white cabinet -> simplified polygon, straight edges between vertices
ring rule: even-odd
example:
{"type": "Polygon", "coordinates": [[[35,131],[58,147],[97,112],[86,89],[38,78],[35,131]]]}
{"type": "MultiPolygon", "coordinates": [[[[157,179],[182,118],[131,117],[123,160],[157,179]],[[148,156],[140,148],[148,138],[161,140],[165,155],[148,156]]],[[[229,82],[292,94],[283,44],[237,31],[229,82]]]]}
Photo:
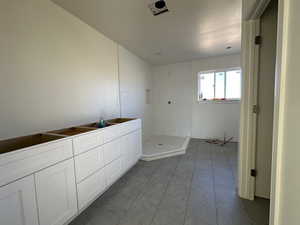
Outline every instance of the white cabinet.
{"type": "Polygon", "coordinates": [[[127,171],[130,167],[131,161],[130,157],[131,159],[130,148],[131,150],[130,144],[130,140],[129,135],[127,135],[122,137],[121,137],[120,141],[121,151],[121,155],[122,155],[121,159],[122,159],[121,163],[122,171],[123,173],[127,171]]]}
{"type": "Polygon", "coordinates": [[[107,143],[118,138],[121,134],[120,133],[120,125],[113,125],[115,126],[106,127],[103,131],[103,139],[104,143],[107,143]]]}
{"type": "Polygon", "coordinates": [[[40,222],[40,225],[63,225],[74,216],[76,215],[77,211],[77,199],[75,182],[74,165],[74,161],[75,160],[71,159],[58,164],[44,170],[35,174],[38,209],[40,222]]]}
{"type": "Polygon", "coordinates": [[[115,160],[109,164],[103,169],[105,169],[105,173],[107,186],[110,186],[121,176],[122,172],[122,162],[120,157],[119,159],[115,160]]]}
{"type": "Polygon", "coordinates": [[[75,157],[76,181],[79,183],[84,179],[103,167],[104,167],[104,148],[105,147],[101,146],[99,147],[91,150],[80,155],[75,157]]]}
{"type": "Polygon", "coordinates": [[[139,160],[140,156],[140,132],[138,131],[134,131],[136,132],[133,132],[128,135],[130,140],[129,143],[129,145],[130,149],[128,149],[130,156],[130,166],[132,166],[139,160]]]}
{"type": "Polygon", "coordinates": [[[0,156],[0,166],[1,170],[0,177],[0,185],[4,185],[8,183],[23,177],[30,175],[35,172],[42,169],[50,166],[59,162],[67,159],[73,157],[72,144],[72,140],[68,139],[67,140],[63,140],[52,143],[48,143],[44,144],[23,149],[17,152],[11,152],[0,156]]]}
{"type": "Polygon", "coordinates": [[[79,210],[81,210],[85,208],[90,203],[100,194],[104,192],[106,188],[106,184],[105,173],[104,169],[101,169],[94,174],[89,177],[78,184],[77,188],[78,194],[78,202],[79,210]]]}
{"type": "Polygon", "coordinates": [[[89,132],[49,143],[45,143],[16,151],[0,155],[0,225],[64,225],[71,221],[78,213],[78,206],[81,211],[90,204],[97,197],[101,194],[110,186],[119,179],[121,175],[133,166],[141,156],[141,120],[137,119],[116,125],[99,130],[93,130],[89,132]]]}
{"type": "Polygon", "coordinates": [[[96,132],[85,134],[82,135],[74,138],[73,141],[74,154],[77,155],[81,153],[85,152],[91,149],[101,145],[103,144],[103,133],[98,131],[99,132],[96,132]]]}
{"type": "Polygon", "coordinates": [[[142,135],[141,130],[138,130],[133,133],[134,151],[134,161],[136,162],[141,158],[142,152],[142,135]]]}
{"type": "Polygon", "coordinates": [[[141,120],[139,119],[135,119],[137,120],[132,120],[125,123],[119,125],[120,135],[123,135],[121,136],[128,134],[137,130],[141,129],[141,120]]]}
{"type": "Polygon", "coordinates": [[[34,180],[33,175],[27,177],[13,183],[0,188],[0,225],[38,225],[38,220],[36,203],[35,192],[34,180]]]}
{"type": "Polygon", "coordinates": [[[142,148],[141,137],[141,131],[139,130],[136,131],[126,135],[121,138],[121,143],[122,163],[122,168],[123,172],[127,171],[129,169],[140,159],[141,155],[142,148]]]}
{"type": "Polygon", "coordinates": [[[120,157],[121,156],[120,147],[120,139],[117,139],[113,141],[108,143],[103,146],[104,152],[104,161],[105,165],[106,165],[110,163],[114,160],[120,157]]]}

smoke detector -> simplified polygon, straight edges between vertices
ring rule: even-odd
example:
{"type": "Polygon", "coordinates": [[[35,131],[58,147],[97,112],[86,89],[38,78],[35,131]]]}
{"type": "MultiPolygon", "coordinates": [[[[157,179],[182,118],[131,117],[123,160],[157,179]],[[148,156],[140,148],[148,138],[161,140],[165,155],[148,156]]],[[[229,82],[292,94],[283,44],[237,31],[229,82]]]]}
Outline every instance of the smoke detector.
{"type": "Polygon", "coordinates": [[[153,15],[156,16],[169,11],[167,7],[166,1],[164,0],[150,0],[150,2],[148,6],[150,9],[153,15]]]}

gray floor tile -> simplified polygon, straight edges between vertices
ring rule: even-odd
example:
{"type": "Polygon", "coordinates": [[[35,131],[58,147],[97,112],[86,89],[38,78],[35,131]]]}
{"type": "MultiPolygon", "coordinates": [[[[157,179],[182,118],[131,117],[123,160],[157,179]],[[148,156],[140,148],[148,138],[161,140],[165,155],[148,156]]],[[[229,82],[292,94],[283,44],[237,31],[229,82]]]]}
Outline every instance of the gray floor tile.
{"type": "Polygon", "coordinates": [[[103,195],[98,199],[77,218],[70,225],[268,225],[269,200],[257,199],[255,201],[249,201],[243,200],[238,197],[236,189],[237,173],[237,144],[229,144],[224,147],[209,144],[202,140],[192,139],[185,155],[149,162],[139,162],[103,195]]]}
{"type": "Polygon", "coordinates": [[[88,216],[88,224],[86,225],[115,225],[119,224],[120,219],[118,214],[116,214],[116,211],[102,208],[101,209],[97,208],[92,208],[87,212],[88,216]]]}
{"type": "Polygon", "coordinates": [[[89,220],[87,219],[89,219],[87,214],[87,210],[82,213],[69,224],[70,225],[88,225],[89,220]]]}
{"type": "Polygon", "coordinates": [[[181,207],[169,207],[172,205],[168,204],[163,204],[164,207],[160,208],[158,212],[156,214],[153,220],[152,225],[171,225],[169,224],[176,225],[183,225],[184,223],[185,214],[184,209],[183,211],[181,207]]]}
{"type": "Polygon", "coordinates": [[[169,186],[165,194],[167,198],[168,197],[173,198],[177,198],[186,200],[189,194],[190,190],[190,184],[188,183],[175,183],[177,182],[172,180],[169,184],[169,186]]]}
{"type": "MultiPolygon", "coordinates": [[[[190,211],[190,209],[187,213],[184,225],[217,225],[217,224],[216,220],[212,221],[206,219],[211,216],[209,215],[211,214],[207,214],[206,216],[203,216],[203,213],[197,213],[197,211],[190,211]]],[[[214,216],[215,218],[215,215],[214,216]]]]}
{"type": "Polygon", "coordinates": [[[167,185],[166,183],[149,183],[149,185],[142,194],[141,196],[146,199],[152,204],[156,206],[158,206],[161,201],[161,199],[165,196],[167,185]]]}
{"type": "Polygon", "coordinates": [[[255,223],[255,225],[268,225],[269,223],[269,207],[270,205],[269,200],[264,199],[260,198],[256,198],[255,201],[241,200],[244,207],[246,211],[249,216],[255,223]]]}
{"type": "Polygon", "coordinates": [[[206,189],[192,188],[189,201],[188,203],[187,212],[187,218],[192,224],[196,224],[196,222],[197,222],[210,225],[216,225],[217,223],[217,210],[215,202],[215,198],[214,191],[211,189],[206,189]]]}
{"type": "Polygon", "coordinates": [[[156,205],[154,204],[146,198],[142,196],[140,196],[133,205],[130,210],[122,220],[120,221],[120,225],[150,225],[155,214],[156,210],[156,205]]]}
{"type": "Polygon", "coordinates": [[[133,196],[129,197],[125,195],[124,195],[120,192],[113,195],[105,195],[95,201],[92,205],[93,207],[103,209],[112,210],[118,212],[119,214],[123,214],[127,212],[135,200],[137,196],[133,196]]]}
{"type": "Polygon", "coordinates": [[[218,218],[218,224],[221,225],[254,225],[253,221],[250,219],[245,210],[243,210],[243,208],[236,204],[221,204],[223,205],[219,205],[217,210],[218,218]]]}

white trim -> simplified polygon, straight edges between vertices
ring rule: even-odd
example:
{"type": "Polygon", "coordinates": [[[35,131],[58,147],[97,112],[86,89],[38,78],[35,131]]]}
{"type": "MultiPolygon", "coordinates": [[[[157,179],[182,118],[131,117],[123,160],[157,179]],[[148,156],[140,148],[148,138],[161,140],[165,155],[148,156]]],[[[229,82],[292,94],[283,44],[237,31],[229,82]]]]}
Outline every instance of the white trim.
{"type": "Polygon", "coordinates": [[[288,32],[289,10],[290,4],[290,0],[279,0],[278,4],[278,8],[277,53],[275,84],[274,114],[273,135],[273,145],[271,185],[271,192],[270,215],[270,225],[280,225],[280,205],[281,179],[281,168],[283,159],[282,157],[283,149],[284,125],[285,103],[286,94],[285,90],[286,88],[287,52],[288,32]]]}
{"type": "Polygon", "coordinates": [[[253,10],[250,15],[250,19],[255,20],[255,19],[259,19],[262,15],[267,7],[271,1],[272,0],[260,0],[259,2],[258,0],[253,10]]]}
{"type": "Polygon", "coordinates": [[[198,74],[201,73],[206,73],[221,72],[225,72],[233,70],[241,70],[241,67],[224,67],[226,68],[222,68],[211,70],[199,71],[198,74]]]}
{"type": "Polygon", "coordinates": [[[253,105],[257,104],[257,84],[259,47],[254,42],[255,38],[260,32],[259,26],[260,24],[259,20],[253,20],[251,21],[243,21],[242,54],[242,88],[241,111],[240,134],[239,169],[239,196],[246,199],[253,200],[254,198],[255,179],[250,174],[251,169],[255,169],[255,154],[256,132],[256,115],[252,111],[253,105]]]}
{"type": "Polygon", "coordinates": [[[241,100],[239,99],[233,100],[235,99],[229,99],[227,100],[204,100],[206,101],[202,100],[198,101],[199,104],[240,104],[241,100]]]}
{"type": "Polygon", "coordinates": [[[118,78],[118,84],[119,88],[118,86],[119,102],[119,108],[120,112],[119,113],[121,119],[122,117],[122,103],[121,88],[121,80],[120,65],[120,45],[117,44],[117,62],[118,78]]]}
{"type": "Polygon", "coordinates": [[[272,0],[243,0],[243,19],[246,21],[251,20],[255,20],[260,18],[263,13],[270,2],[272,0]]]}
{"type": "Polygon", "coordinates": [[[141,159],[141,160],[146,161],[152,161],[165,158],[181,155],[182,155],[186,154],[186,150],[181,149],[179,150],[175,150],[168,152],[163,152],[159,154],[153,155],[143,155],[141,159]]]}
{"type": "MultiPolygon", "coordinates": [[[[280,199],[282,178],[281,174],[283,158],[282,154],[283,152],[284,122],[285,104],[286,93],[285,92],[286,87],[287,53],[288,27],[290,0],[279,0],[278,9],[278,22],[277,45],[277,53],[275,85],[274,112],[273,141],[272,170],[270,213],[270,220],[269,225],[282,225],[280,222],[280,199]]],[[[241,164],[247,164],[247,156],[246,158],[247,147],[246,136],[248,135],[245,126],[247,126],[247,118],[248,116],[245,107],[248,103],[242,98],[241,115],[241,126],[240,130],[241,138],[241,143],[240,148],[243,150],[240,155],[239,174],[239,195],[244,198],[251,199],[247,187],[244,182],[248,178],[243,175],[246,166],[241,164]]],[[[249,25],[250,21],[245,21],[243,28],[243,45],[242,54],[243,60],[242,60],[244,72],[249,70],[249,52],[250,50],[247,42],[249,42],[249,25]]],[[[246,79],[246,84],[250,82],[246,79]]],[[[257,12],[256,15],[260,15],[257,12]]],[[[249,74],[245,74],[247,77],[249,74]]]]}
{"type": "Polygon", "coordinates": [[[227,72],[238,70],[241,71],[241,81],[242,79],[242,71],[241,67],[231,67],[233,68],[219,69],[215,70],[201,71],[197,73],[197,78],[198,82],[197,93],[198,94],[197,99],[199,103],[230,103],[238,101],[240,101],[240,98],[227,98],[226,100],[227,78],[227,72]],[[211,99],[205,100],[200,98],[201,92],[200,86],[201,88],[201,80],[200,78],[201,74],[207,74],[209,73],[213,73],[214,77],[214,97],[216,97],[216,74],[219,73],[224,73],[224,95],[225,99],[223,100],[219,100],[211,99]]]}

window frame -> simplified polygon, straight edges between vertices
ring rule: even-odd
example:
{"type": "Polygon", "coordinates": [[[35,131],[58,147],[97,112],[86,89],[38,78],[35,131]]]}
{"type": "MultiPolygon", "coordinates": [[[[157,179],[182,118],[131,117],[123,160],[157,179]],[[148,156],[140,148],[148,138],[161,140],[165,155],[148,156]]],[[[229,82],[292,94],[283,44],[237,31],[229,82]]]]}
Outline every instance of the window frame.
{"type": "MultiPolygon", "coordinates": [[[[241,82],[242,80],[242,71],[240,67],[233,67],[231,68],[222,69],[214,70],[210,70],[198,72],[197,77],[198,82],[197,99],[199,103],[237,103],[241,101],[241,98],[231,98],[222,100],[218,99],[211,99],[205,100],[200,97],[201,93],[201,88],[200,90],[201,84],[200,74],[210,73],[214,73],[214,98],[216,94],[216,74],[222,72],[224,72],[224,96],[226,96],[227,82],[227,72],[235,70],[240,70],[241,72],[241,82]]],[[[241,86],[242,88],[242,85],[241,86]]]]}

